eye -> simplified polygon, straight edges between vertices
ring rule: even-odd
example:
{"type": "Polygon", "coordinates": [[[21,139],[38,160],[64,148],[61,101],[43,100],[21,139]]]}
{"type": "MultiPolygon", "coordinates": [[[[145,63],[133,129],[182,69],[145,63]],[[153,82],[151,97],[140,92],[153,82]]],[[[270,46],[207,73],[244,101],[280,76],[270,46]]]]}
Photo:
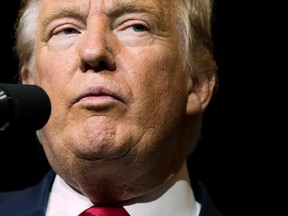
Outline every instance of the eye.
{"type": "Polygon", "coordinates": [[[67,28],[62,30],[64,34],[75,34],[78,32],[73,28],[67,28]]]}
{"type": "Polygon", "coordinates": [[[66,28],[62,27],[64,28],[58,28],[54,30],[53,35],[63,35],[61,34],[66,35],[76,34],[80,32],[76,29],[72,27],[64,27],[66,28]]]}
{"type": "Polygon", "coordinates": [[[148,30],[147,27],[141,24],[136,24],[132,25],[133,30],[136,32],[143,32],[148,30]]]}

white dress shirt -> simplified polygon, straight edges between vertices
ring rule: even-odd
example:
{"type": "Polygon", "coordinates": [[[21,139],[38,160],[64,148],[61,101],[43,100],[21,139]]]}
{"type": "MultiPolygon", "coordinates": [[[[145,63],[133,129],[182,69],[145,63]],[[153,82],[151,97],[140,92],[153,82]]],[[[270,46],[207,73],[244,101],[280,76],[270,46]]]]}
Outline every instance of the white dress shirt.
{"type": "MultiPolygon", "coordinates": [[[[161,215],[170,216],[198,216],[200,211],[201,205],[196,201],[191,187],[189,181],[188,172],[185,164],[175,179],[175,183],[161,196],[157,199],[149,202],[135,204],[124,206],[127,212],[132,216],[157,216],[161,215]]],[[[68,186],[60,176],[56,175],[49,198],[46,216],[77,216],[86,209],[94,205],[87,198],[80,194],[76,192],[69,186],[68,186]]]]}

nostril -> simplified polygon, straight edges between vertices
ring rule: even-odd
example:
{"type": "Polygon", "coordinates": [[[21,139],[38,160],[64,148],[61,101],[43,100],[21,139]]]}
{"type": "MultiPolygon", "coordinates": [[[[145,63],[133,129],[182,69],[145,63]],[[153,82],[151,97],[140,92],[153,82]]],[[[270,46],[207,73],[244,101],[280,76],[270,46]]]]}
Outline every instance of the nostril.
{"type": "Polygon", "coordinates": [[[109,70],[109,68],[108,64],[104,61],[102,61],[104,60],[100,61],[98,65],[94,70],[97,72],[105,70],[109,70]]]}
{"type": "Polygon", "coordinates": [[[96,67],[96,71],[100,71],[109,69],[109,68],[106,62],[104,61],[100,61],[97,68],[96,67]]]}
{"type": "Polygon", "coordinates": [[[110,64],[105,61],[106,60],[103,60],[99,61],[97,65],[94,65],[87,63],[86,62],[85,71],[92,70],[96,72],[107,71],[114,71],[116,67],[115,66],[114,64],[110,64]]]}

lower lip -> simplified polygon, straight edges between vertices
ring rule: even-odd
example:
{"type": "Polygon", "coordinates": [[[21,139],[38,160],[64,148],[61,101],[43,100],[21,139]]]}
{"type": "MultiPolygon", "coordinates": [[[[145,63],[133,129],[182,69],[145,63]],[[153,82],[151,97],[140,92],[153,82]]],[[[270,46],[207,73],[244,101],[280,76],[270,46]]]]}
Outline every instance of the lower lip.
{"type": "Polygon", "coordinates": [[[105,101],[109,100],[107,101],[116,100],[113,97],[105,95],[100,95],[102,96],[88,96],[81,98],[79,102],[98,102],[105,101]]]}
{"type": "Polygon", "coordinates": [[[92,107],[90,106],[96,107],[101,106],[106,106],[116,101],[117,100],[113,97],[105,95],[101,95],[103,96],[89,96],[81,98],[78,103],[82,105],[92,107]]]}

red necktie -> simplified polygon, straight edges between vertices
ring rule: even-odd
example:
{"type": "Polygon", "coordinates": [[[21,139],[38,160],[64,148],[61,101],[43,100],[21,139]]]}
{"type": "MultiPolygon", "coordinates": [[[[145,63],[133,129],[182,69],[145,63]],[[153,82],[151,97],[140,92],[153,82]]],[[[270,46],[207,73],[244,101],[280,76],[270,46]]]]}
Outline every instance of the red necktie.
{"type": "Polygon", "coordinates": [[[93,206],[89,208],[82,212],[79,216],[129,216],[128,212],[122,207],[101,207],[93,206]]]}

